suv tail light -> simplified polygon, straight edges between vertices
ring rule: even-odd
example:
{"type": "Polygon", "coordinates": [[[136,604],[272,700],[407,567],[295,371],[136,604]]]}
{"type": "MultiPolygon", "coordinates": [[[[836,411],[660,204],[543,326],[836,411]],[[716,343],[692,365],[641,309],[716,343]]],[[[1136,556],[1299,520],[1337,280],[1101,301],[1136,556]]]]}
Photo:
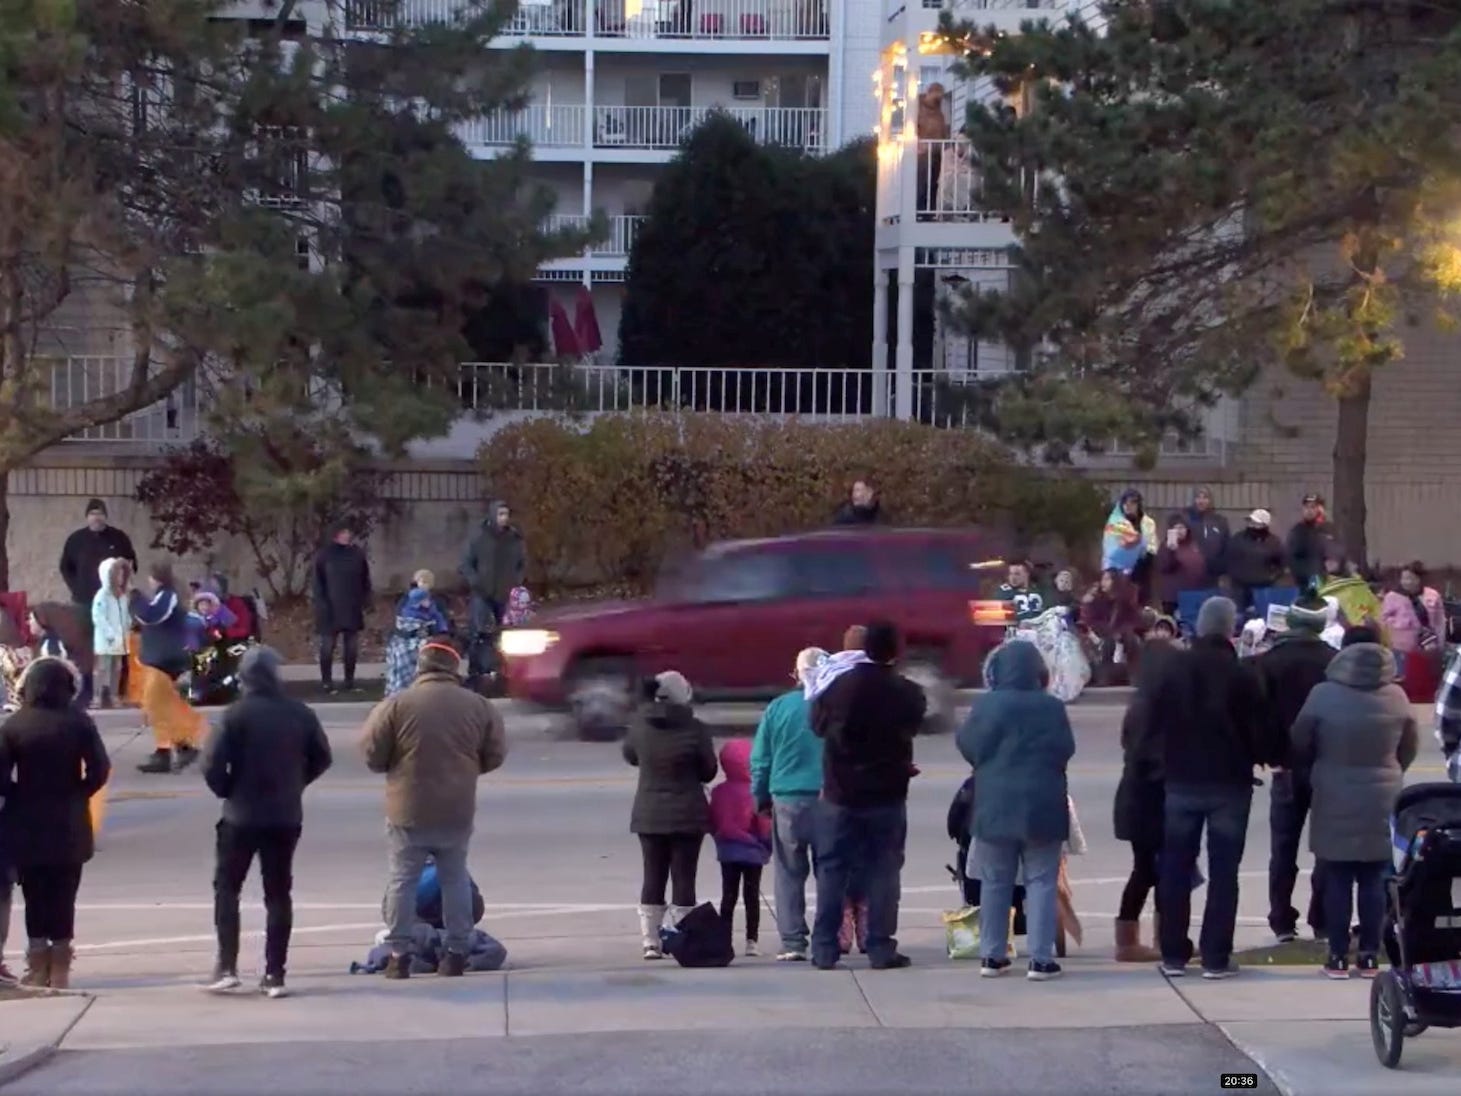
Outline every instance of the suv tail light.
{"type": "Polygon", "coordinates": [[[974,600],[969,602],[970,615],[973,623],[980,626],[1008,626],[1014,623],[1014,607],[1012,603],[1001,600],[974,600]]]}

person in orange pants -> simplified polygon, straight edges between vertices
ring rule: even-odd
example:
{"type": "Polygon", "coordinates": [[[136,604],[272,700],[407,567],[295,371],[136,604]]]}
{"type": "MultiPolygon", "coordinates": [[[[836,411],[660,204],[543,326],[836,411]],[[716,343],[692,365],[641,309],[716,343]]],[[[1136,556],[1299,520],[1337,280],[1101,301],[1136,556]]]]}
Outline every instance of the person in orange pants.
{"type": "Polygon", "coordinates": [[[140,625],[141,703],[155,738],[155,751],[137,768],[144,773],[178,772],[198,759],[198,744],[204,729],[204,719],[177,690],[176,679],[190,667],[187,610],[177,593],[171,565],[161,560],[148,567],[149,594],[134,590],[129,607],[134,620],[140,625]]]}

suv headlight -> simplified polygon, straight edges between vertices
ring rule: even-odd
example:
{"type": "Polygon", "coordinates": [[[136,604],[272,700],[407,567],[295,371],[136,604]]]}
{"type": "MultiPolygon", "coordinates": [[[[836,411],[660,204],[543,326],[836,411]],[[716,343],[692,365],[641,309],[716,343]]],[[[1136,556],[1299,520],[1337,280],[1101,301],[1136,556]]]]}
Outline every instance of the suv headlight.
{"type": "Polygon", "coordinates": [[[541,655],[558,642],[559,636],[555,632],[539,629],[510,629],[500,633],[499,650],[506,657],[532,657],[541,655]]]}

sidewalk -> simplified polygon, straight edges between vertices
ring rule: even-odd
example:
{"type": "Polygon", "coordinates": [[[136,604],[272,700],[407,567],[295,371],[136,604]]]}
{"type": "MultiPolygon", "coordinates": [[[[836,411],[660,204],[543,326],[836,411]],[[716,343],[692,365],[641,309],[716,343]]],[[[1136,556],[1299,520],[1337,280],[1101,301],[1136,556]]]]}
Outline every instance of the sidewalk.
{"type": "Polygon", "coordinates": [[[397,984],[369,975],[306,974],[290,979],[296,996],[275,1003],[247,993],[233,999],[203,996],[192,984],[124,985],[99,992],[88,1010],[71,999],[0,1005],[0,1021],[12,1041],[64,1037],[64,1050],[86,1051],[325,1042],[370,1043],[387,1033],[402,1040],[587,1036],[597,1033],[758,1032],[857,1030],[1098,1030],[1171,1028],[1176,1039],[1195,1023],[1214,1025],[1257,1062],[1287,1096],[1358,1096],[1382,1090],[1394,1096],[1453,1094],[1461,1061],[1461,1040],[1442,1030],[1408,1041],[1401,1071],[1385,1071],[1375,1059],[1366,1022],[1369,984],[1359,980],[1336,986],[1306,969],[1248,970],[1231,982],[1209,983],[1193,978],[1168,983],[1149,969],[1075,957],[1060,983],[1034,985],[1020,978],[981,980],[972,964],[927,963],[902,972],[872,972],[860,964],[831,974],[755,960],[712,972],[642,964],[606,969],[519,969],[449,981],[426,976],[397,984]]]}

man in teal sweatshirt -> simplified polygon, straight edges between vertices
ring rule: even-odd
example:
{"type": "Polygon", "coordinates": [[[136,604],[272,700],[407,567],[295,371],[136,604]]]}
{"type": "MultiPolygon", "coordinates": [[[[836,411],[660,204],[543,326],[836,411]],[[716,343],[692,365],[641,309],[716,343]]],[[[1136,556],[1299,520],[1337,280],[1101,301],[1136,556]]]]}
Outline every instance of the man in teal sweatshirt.
{"type": "Polygon", "coordinates": [[[750,760],[752,787],[758,809],[772,809],[774,822],[772,835],[776,916],[781,942],[778,962],[802,962],[808,959],[809,930],[806,919],[805,887],[811,870],[811,852],[814,833],[814,812],[823,783],[823,743],[812,731],[806,690],[828,654],[820,648],[808,648],[798,653],[793,674],[797,687],[773,700],[763,714],[756,733],[750,760]]]}

